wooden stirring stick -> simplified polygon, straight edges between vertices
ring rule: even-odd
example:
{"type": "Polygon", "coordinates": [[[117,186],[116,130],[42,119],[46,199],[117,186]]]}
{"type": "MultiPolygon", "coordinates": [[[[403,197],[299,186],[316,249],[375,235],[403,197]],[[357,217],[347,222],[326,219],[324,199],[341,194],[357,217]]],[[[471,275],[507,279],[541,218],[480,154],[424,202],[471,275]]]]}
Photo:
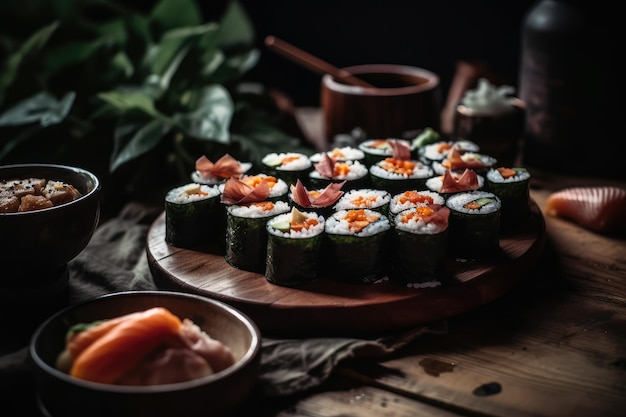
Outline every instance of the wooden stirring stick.
{"type": "Polygon", "coordinates": [[[342,81],[347,84],[352,85],[370,88],[375,88],[374,86],[364,81],[345,70],[336,67],[314,56],[307,52],[302,50],[287,42],[270,35],[265,38],[265,43],[268,48],[301,65],[319,74],[329,74],[336,79],[342,81]]]}

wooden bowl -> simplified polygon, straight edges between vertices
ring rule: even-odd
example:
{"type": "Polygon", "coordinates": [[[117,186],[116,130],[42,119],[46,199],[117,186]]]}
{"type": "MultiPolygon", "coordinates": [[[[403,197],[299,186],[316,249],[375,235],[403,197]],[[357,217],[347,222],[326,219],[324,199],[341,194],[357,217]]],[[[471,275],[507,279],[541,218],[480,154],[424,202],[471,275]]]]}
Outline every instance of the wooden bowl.
{"type": "Polygon", "coordinates": [[[323,112],[324,134],[330,144],[337,134],[348,134],[355,128],[361,128],[369,138],[401,138],[414,135],[426,126],[439,130],[441,93],[439,75],[422,68],[410,66],[389,64],[373,64],[348,67],[343,69],[375,86],[375,88],[348,85],[337,80],[330,75],[323,75],[321,83],[321,107],[323,112]]]}
{"type": "Polygon", "coordinates": [[[45,321],[33,334],[29,349],[34,364],[39,408],[43,415],[54,417],[88,416],[93,417],[169,417],[173,416],[198,417],[216,416],[234,408],[250,394],[257,381],[260,359],[261,335],[255,323],[242,313],[227,304],[198,295],[164,291],[139,291],[114,293],[63,309],[45,321]],[[209,335],[232,349],[236,362],[226,369],[204,377],[180,383],[146,386],[126,386],[91,382],[79,379],[55,368],[56,358],[64,348],[66,332],[71,325],[116,317],[157,306],[165,307],[180,318],[189,318],[209,335]]]}

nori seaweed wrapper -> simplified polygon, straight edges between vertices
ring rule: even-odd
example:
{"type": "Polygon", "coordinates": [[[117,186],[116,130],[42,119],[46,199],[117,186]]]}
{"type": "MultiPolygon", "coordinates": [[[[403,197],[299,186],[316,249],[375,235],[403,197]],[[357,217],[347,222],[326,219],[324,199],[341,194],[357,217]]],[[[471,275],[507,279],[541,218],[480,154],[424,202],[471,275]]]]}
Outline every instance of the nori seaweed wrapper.
{"type": "MultiPolygon", "coordinates": [[[[530,177],[514,181],[493,181],[488,174],[486,178],[488,190],[499,197],[502,203],[501,212],[501,220],[503,229],[508,231],[516,226],[521,226],[525,225],[530,216],[531,211],[530,186],[530,177]]],[[[519,172],[523,171],[526,172],[525,168],[511,168],[519,172]]]]}
{"type": "Polygon", "coordinates": [[[267,221],[275,215],[270,215],[263,217],[241,217],[233,214],[228,209],[227,214],[226,239],[226,248],[225,259],[230,265],[239,269],[262,274],[265,273],[268,235],[266,228],[267,221]]]}
{"type": "Polygon", "coordinates": [[[323,234],[305,238],[289,238],[268,233],[267,254],[267,263],[265,273],[266,279],[273,284],[292,287],[315,281],[318,276],[318,263],[323,234]]]}
{"type": "Polygon", "coordinates": [[[448,228],[437,234],[413,233],[403,230],[394,229],[394,254],[393,271],[392,275],[394,279],[408,283],[422,283],[432,281],[443,281],[446,273],[446,267],[448,243],[448,228]]]}
{"type": "Polygon", "coordinates": [[[418,189],[416,190],[426,189],[426,184],[428,177],[420,178],[393,179],[380,177],[371,173],[370,174],[370,182],[374,188],[386,190],[393,195],[412,189],[418,189]]]}
{"type": "Polygon", "coordinates": [[[323,245],[323,255],[324,263],[328,268],[324,273],[329,275],[333,280],[352,283],[367,283],[374,282],[386,276],[389,271],[389,251],[391,240],[390,229],[368,236],[362,236],[326,233],[323,245]]]}
{"type": "Polygon", "coordinates": [[[194,248],[207,245],[220,243],[220,237],[223,237],[223,225],[220,221],[223,215],[219,195],[195,201],[181,203],[165,200],[165,222],[166,228],[165,239],[168,244],[182,248],[194,248]]]}

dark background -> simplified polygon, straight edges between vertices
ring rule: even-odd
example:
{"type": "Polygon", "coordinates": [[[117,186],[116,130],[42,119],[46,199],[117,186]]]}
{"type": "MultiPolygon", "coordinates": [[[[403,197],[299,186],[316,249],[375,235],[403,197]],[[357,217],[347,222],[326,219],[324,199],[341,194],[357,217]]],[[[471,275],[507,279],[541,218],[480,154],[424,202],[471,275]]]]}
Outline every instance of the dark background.
{"type": "Polygon", "coordinates": [[[469,1],[449,0],[427,1],[422,0],[342,1],[243,0],[242,3],[252,18],[257,34],[261,57],[258,66],[248,75],[288,94],[297,106],[318,106],[321,76],[290,61],[265,47],[263,42],[266,35],[273,35],[301,48],[338,67],[372,63],[413,65],[433,71],[441,77],[442,97],[446,95],[458,61],[483,61],[504,82],[517,88],[520,51],[520,33],[524,14],[536,2],[532,0],[479,0],[469,1]]]}

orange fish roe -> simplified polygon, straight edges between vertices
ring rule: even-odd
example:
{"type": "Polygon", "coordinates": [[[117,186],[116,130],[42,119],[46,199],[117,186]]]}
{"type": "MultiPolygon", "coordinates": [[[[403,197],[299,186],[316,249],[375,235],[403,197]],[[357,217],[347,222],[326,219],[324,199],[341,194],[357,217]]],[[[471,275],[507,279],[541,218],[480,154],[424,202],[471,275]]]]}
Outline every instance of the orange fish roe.
{"type": "Polygon", "coordinates": [[[357,206],[368,207],[377,200],[377,196],[367,196],[360,195],[352,200],[349,202],[355,206],[357,206]]]}
{"type": "Polygon", "coordinates": [[[356,209],[354,210],[350,210],[346,213],[345,220],[349,223],[349,228],[353,230],[358,233],[364,229],[364,228],[380,219],[381,215],[380,213],[370,214],[372,215],[367,215],[363,209],[356,209]]]}
{"type": "Polygon", "coordinates": [[[261,202],[255,202],[251,204],[253,205],[260,208],[265,211],[269,211],[273,210],[275,206],[273,202],[269,201],[265,201],[261,202]]]}
{"type": "Polygon", "coordinates": [[[333,176],[344,176],[350,173],[350,167],[347,163],[343,163],[339,162],[334,165],[333,170],[333,176]]]}
{"type": "Polygon", "coordinates": [[[421,203],[425,203],[432,204],[434,201],[431,196],[421,194],[415,191],[405,191],[402,196],[398,198],[398,202],[402,204],[409,202],[413,204],[421,203]]]}
{"type": "Polygon", "coordinates": [[[471,209],[474,210],[482,208],[480,207],[482,206],[475,201],[471,201],[467,203],[463,206],[463,207],[467,209],[471,209]]]}
{"type": "Polygon", "coordinates": [[[293,155],[291,156],[287,156],[282,159],[281,164],[282,165],[286,165],[291,162],[297,160],[301,158],[298,156],[293,155]]]}
{"type": "Polygon", "coordinates": [[[421,206],[403,216],[401,220],[402,223],[407,223],[413,219],[419,220],[419,219],[433,215],[434,211],[432,208],[425,206],[421,206]]]}
{"type": "Polygon", "coordinates": [[[336,159],[341,159],[345,158],[345,154],[338,148],[334,148],[329,154],[329,156],[333,159],[338,160],[336,159]]]}
{"type": "Polygon", "coordinates": [[[310,190],[307,192],[309,197],[314,199],[318,198],[321,194],[322,193],[318,190],[310,190]]]}
{"type": "Polygon", "coordinates": [[[497,170],[504,179],[514,177],[517,173],[514,169],[502,167],[498,168],[497,169],[497,170]]]}
{"type": "Polygon", "coordinates": [[[442,153],[446,151],[451,149],[452,147],[453,146],[448,143],[441,143],[437,148],[437,152],[442,153]]]}
{"type": "Polygon", "coordinates": [[[388,146],[388,141],[385,139],[377,139],[370,144],[370,147],[375,148],[383,147],[388,146]]]}
{"type": "Polygon", "coordinates": [[[311,227],[317,226],[319,223],[318,219],[312,218],[308,218],[303,222],[295,223],[291,223],[290,228],[295,231],[300,231],[304,229],[307,230],[311,227]]]}
{"type": "Polygon", "coordinates": [[[411,175],[415,167],[415,162],[408,160],[400,160],[393,158],[385,158],[385,160],[381,162],[381,168],[385,169],[386,171],[396,173],[402,175],[411,175]]]}
{"type": "Polygon", "coordinates": [[[265,182],[268,184],[269,188],[273,188],[273,186],[277,183],[277,179],[275,177],[269,176],[250,176],[243,179],[242,180],[244,183],[255,188],[263,182],[265,182]]]}

